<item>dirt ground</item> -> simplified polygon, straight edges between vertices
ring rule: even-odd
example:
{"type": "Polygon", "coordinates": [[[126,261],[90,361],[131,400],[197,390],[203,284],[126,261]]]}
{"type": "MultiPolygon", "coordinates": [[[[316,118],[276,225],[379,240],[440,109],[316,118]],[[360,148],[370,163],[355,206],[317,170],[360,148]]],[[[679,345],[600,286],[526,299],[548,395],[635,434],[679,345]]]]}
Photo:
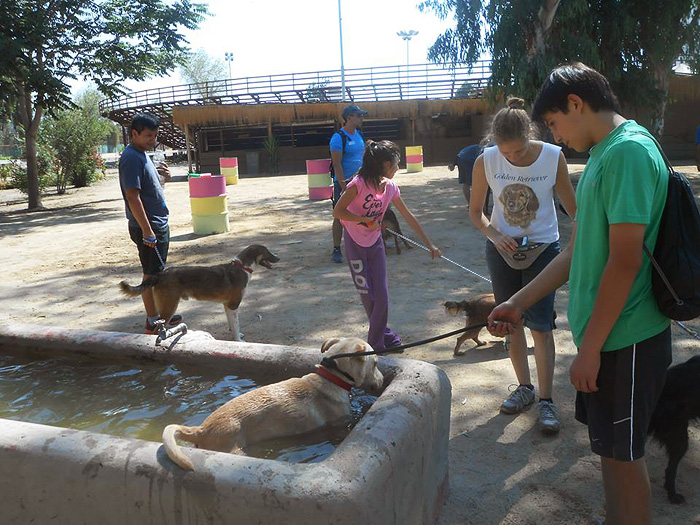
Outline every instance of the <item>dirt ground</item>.
{"type": "MultiPolygon", "coordinates": [[[[535,409],[514,417],[499,414],[498,408],[516,378],[500,341],[483,332],[488,344],[456,358],[452,355],[454,339],[444,340],[407,351],[404,357],[424,360],[444,369],[453,384],[450,441],[450,494],[441,512],[439,524],[520,524],[551,523],[586,524],[603,515],[599,460],[589,452],[586,429],[573,418],[574,391],[568,380],[568,368],[575,354],[566,317],[567,288],[557,294],[558,327],[554,398],[560,409],[562,429],[557,437],[545,437],[537,431],[535,409]]],[[[247,341],[318,348],[327,336],[366,336],[367,322],[346,265],[331,264],[331,210],[328,202],[309,202],[305,175],[241,179],[238,185],[228,187],[231,231],[222,235],[200,236],[192,234],[185,168],[174,168],[175,180],[166,186],[166,196],[171,213],[171,241],[169,265],[225,263],[248,244],[264,243],[282,258],[274,270],[257,269],[241,308],[241,327],[247,341]]],[[[48,211],[27,213],[21,194],[13,190],[0,190],[0,264],[5,276],[0,283],[0,320],[79,328],[132,332],[141,332],[145,318],[140,300],[121,296],[116,284],[122,279],[137,284],[141,277],[135,248],[129,238],[116,173],[111,169],[107,178],[91,188],[71,189],[64,196],[48,195],[43,199],[48,211]]],[[[441,303],[491,291],[489,284],[442,260],[434,261],[421,249],[403,250],[399,256],[391,247],[388,258],[391,301],[390,324],[408,343],[462,327],[464,320],[446,316],[441,303]]],[[[444,167],[432,167],[419,174],[397,173],[396,180],[408,205],[445,256],[485,276],[484,239],[469,223],[462,194],[454,175],[444,167]]],[[[678,471],[679,490],[689,502],[680,506],[669,505],[662,487],[666,456],[655,444],[649,444],[647,455],[653,493],[654,522],[661,524],[700,523],[700,430],[691,429],[691,446],[678,471]]],[[[191,301],[181,304],[180,310],[190,328],[207,331],[220,339],[231,339],[221,305],[191,301]]],[[[700,344],[674,325],[674,362],[684,361],[699,349],[700,344]]],[[[679,168],[689,176],[700,191],[700,178],[695,167],[687,164],[679,168]]],[[[562,242],[568,241],[571,221],[562,217],[562,242]]],[[[583,166],[574,164],[569,169],[576,177],[583,166]]],[[[687,324],[700,331],[699,319],[687,324]]],[[[415,237],[402,222],[405,235],[415,237]]],[[[536,381],[531,348],[531,367],[536,381]]]]}

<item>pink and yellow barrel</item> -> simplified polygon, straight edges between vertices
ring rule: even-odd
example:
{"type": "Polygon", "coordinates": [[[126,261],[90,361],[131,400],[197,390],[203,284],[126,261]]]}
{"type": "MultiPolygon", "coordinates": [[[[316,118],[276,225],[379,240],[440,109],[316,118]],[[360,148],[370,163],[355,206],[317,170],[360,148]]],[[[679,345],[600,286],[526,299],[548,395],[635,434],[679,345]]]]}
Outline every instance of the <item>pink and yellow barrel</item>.
{"type": "Polygon", "coordinates": [[[317,200],[332,199],[333,191],[332,181],[330,173],[330,159],[306,160],[308,185],[309,189],[309,200],[317,200]]]}
{"type": "Polygon", "coordinates": [[[407,172],[419,172],[423,171],[423,153],[422,146],[406,146],[406,168],[407,172]]]}
{"type": "Polygon", "coordinates": [[[220,167],[221,175],[225,177],[226,183],[228,185],[234,185],[238,183],[238,161],[237,157],[220,157],[219,161],[220,167]]]}
{"type": "Polygon", "coordinates": [[[228,207],[226,188],[226,177],[208,174],[191,174],[188,178],[193,229],[194,233],[203,235],[229,232],[228,207]]]}

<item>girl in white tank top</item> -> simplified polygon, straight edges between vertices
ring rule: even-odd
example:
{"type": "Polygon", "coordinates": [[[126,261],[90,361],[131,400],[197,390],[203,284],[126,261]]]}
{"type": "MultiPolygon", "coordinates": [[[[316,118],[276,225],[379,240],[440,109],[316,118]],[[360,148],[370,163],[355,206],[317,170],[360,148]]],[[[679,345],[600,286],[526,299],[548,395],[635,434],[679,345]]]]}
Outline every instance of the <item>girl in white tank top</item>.
{"type": "MultiPolygon", "coordinates": [[[[565,160],[559,147],[530,139],[530,120],[523,108],[523,100],[512,98],[494,117],[489,138],[496,145],[485,150],[474,165],[469,214],[472,224],[487,237],[486,256],[497,304],[507,300],[538,274],[558,253],[558,225],[553,193],[557,192],[567,212],[573,218],[575,214],[575,199],[565,160]],[[494,192],[494,206],[490,221],[481,211],[489,188],[494,192]]],[[[543,298],[525,312],[523,323],[511,332],[509,354],[519,384],[501,405],[501,412],[509,414],[519,413],[535,401],[535,388],[531,382],[524,325],[529,327],[534,341],[540,398],[538,423],[542,433],[551,434],[559,432],[558,414],[552,399],[552,388],[555,354],[553,333],[554,293],[543,298]]]]}

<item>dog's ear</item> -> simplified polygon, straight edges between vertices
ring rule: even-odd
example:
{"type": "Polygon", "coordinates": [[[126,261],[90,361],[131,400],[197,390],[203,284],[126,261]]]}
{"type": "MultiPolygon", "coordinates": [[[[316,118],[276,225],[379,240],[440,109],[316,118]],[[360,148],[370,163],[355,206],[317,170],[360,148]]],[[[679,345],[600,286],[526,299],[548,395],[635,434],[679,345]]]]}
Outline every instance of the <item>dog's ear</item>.
{"type": "Polygon", "coordinates": [[[341,340],[338,338],[330,338],[325,340],[322,344],[321,349],[321,353],[325,352],[331,347],[335,344],[341,340]]]}

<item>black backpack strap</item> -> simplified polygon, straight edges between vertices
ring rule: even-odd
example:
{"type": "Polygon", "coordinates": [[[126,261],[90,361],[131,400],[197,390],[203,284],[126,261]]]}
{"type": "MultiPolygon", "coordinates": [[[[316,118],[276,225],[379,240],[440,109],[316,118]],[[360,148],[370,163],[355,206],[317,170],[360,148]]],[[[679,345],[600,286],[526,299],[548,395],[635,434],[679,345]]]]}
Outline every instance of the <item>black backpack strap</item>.
{"type": "MultiPolygon", "coordinates": [[[[651,252],[643,242],[643,252],[647,255],[662,281],[667,288],[671,295],[678,305],[684,304],[683,302],[676,293],[665,274],[651,252]]],[[[671,177],[676,173],[671,163],[657,139],[651,133],[642,135],[649,138],[653,141],[662,157],[669,173],[669,185],[671,177]]]]}

